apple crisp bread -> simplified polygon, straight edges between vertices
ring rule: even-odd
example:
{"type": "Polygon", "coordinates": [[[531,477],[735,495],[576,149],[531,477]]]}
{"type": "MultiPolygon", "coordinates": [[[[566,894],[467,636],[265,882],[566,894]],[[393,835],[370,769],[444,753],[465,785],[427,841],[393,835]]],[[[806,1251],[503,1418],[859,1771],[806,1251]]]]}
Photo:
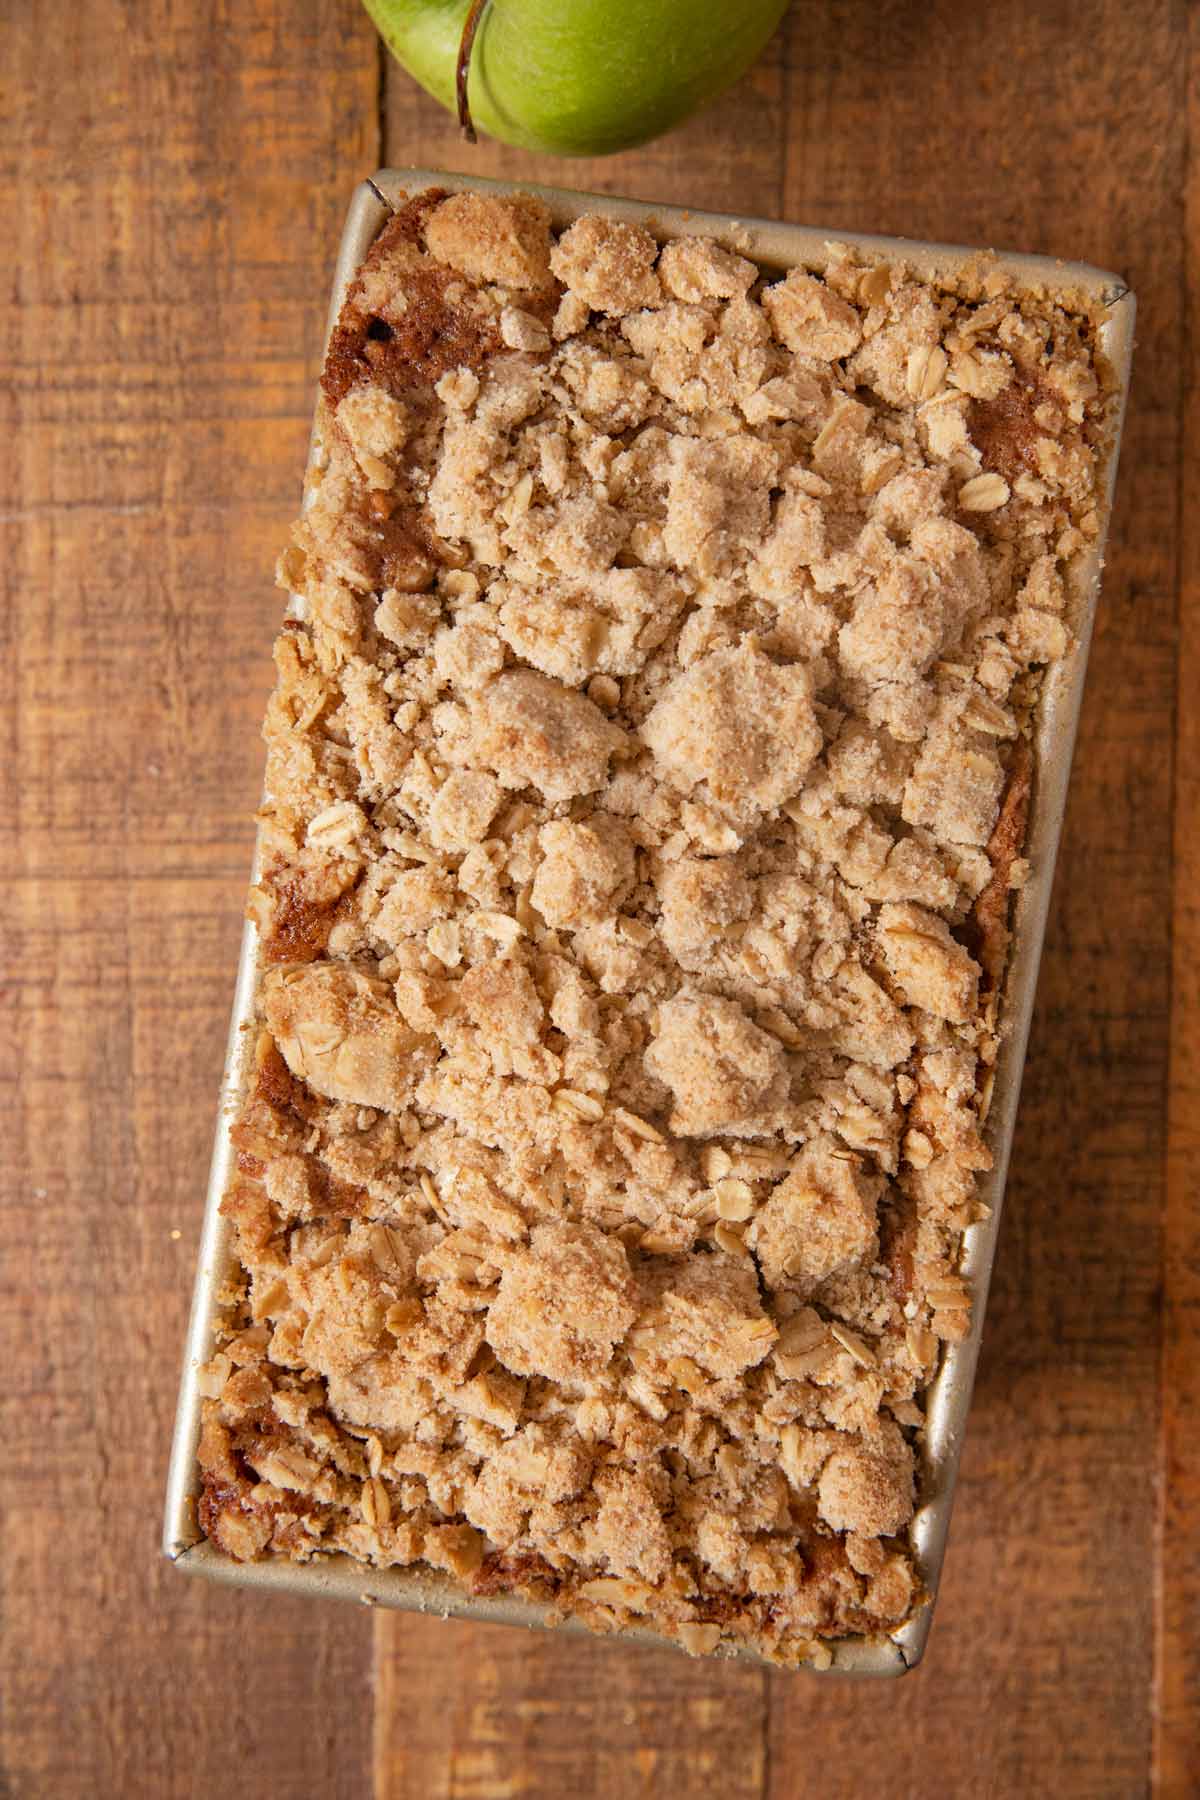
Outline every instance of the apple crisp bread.
{"type": "Polygon", "coordinates": [[[306,1558],[336,1550],[375,1565],[430,1564],[476,1593],[521,1592],[605,1631],[645,1623],[696,1653],[747,1646],[782,1664],[829,1658],[826,1639],[894,1630],[922,1599],[909,1544],[925,1392],[944,1343],[965,1334],[971,1297],[958,1269],[963,1231],[975,1219],[1012,890],[1022,882],[1032,720],[1044,668],[1069,650],[1081,554],[1099,530],[1098,476],[1112,401],[1092,319],[982,263],[971,276],[937,281],[830,246],[827,267],[775,276],[702,235],[667,241],[603,215],[555,231],[539,199],[429,191],[392,216],[352,286],[327,350],[308,503],[280,572],[304,606],[277,639],[259,884],[260,1025],[225,1210],[237,1245],[219,1348],[204,1371],[201,1527],[232,1558],[306,1558]]]}

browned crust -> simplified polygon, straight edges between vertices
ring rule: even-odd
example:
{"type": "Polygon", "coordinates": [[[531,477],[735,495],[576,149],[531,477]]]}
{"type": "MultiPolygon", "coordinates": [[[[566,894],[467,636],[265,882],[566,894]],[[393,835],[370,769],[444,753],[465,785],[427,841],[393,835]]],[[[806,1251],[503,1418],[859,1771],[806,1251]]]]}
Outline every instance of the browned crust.
{"type": "MultiPolygon", "coordinates": [[[[501,346],[494,330],[477,312],[454,298],[451,289],[468,298],[470,288],[456,272],[425,259],[406,272],[406,310],[389,322],[370,312],[364,303],[364,279],[361,273],[351,287],[330,341],[321,378],[322,391],[335,406],[353,386],[366,379],[397,395],[412,396],[414,386],[431,385],[444,373],[463,366],[478,367],[501,346]]],[[[445,196],[445,190],[431,189],[407,201],[384,226],[372,249],[377,261],[400,241],[419,245],[425,218],[445,196]]]]}
{"type": "Polygon", "coordinates": [[[1003,977],[1011,935],[1009,924],[1012,897],[1010,883],[1013,864],[1021,854],[1026,838],[1033,782],[1033,752],[1028,741],[1020,738],[1015,746],[997,822],[986,849],[994,873],[976,902],[971,915],[971,948],[983,972],[983,991],[995,991],[1003,977]]]}
{"type": "Polygon", "coordinates": [[[263,1102],[273,1110],[281,1114],[292,1114],[303,1121],[312,1116],[313,1101],[304,1084],[292,1075],[277,1047],[267,1035],[263,1034],[257,1057],[257,1077],[252,1099],[263,1102]]]}
{"type": "Polygon", "coordinates": [[[289,1493],[286,1502],[258,1497],[255,1491],[262,1484],[244,1460],[247,1452],[255,1452],[288,1442],[291,1434],[266,1419],[245,1422],[231,1431],[233,1474],[223,1476],[204,1469],[197,1504],[197,1520],[204,1534],[218,1544],[222,1542],[222,1517],[232,1512],[267,1522],[272,1527],[276,1543],[291,1555],[310,1553],[315,1546],[301,1524],[302,1519],[320,1512],[318,1504],[298,1493],[289,1493]]]}
{"type": "Polygon", "coordinates": [[[880,1229],[880,1261],[889,1270],[891,1291],[902,1307],[911,1296],[914,1284],[917,1235],[917,1211],[915,1199],[898,1189],[893,1202],[882,1215],[880,1229]]]}
{"type": "Polygon", "coordinates": [[[1024,473],[1038,473],[1036,445],[1041,433],[1034,416],[1037,407],[1050,398],[1043,386],[1018,367],[1009,383],[994,400],[973,400],[968,412],[968,431],[981,456],[985,468],[1000,473],[1011,483],[1024,473]]]}
{"type": "Polygon", "coordinates": [[[327,899],[314,897],[311,886],[304,873],[285,874],[278,870],[264,877],[262,886],[272,895],[271,929],[262,942],[261,955],[265,964],[309,963],[322,956],[343,905],[344,892],[327,899]]]}
{"type": "Polygon", "coordinates": [[[512,1555],[493,1553],[486,1556],[471,1582],[471,1591],[482,1598],[505,1592],[517,1592],[534,1598],[544,1598],[557,1592],[561,1585],[561,1578],[546,1560],[532,1552],[512,1555]]]}

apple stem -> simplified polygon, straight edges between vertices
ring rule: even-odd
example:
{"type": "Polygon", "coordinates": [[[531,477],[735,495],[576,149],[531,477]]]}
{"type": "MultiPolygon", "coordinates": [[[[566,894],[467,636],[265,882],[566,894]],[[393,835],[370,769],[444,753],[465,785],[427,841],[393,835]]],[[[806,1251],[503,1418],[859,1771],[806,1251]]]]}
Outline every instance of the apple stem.
{"type": "Polygon", "coordinates": [[[468,95],[468,82],[472,53],[477,30],[488,0],[472,0],[465,19],[459,47],[456,70],[457,117],[464,139],[473,144],[478,141],[470,110],[468,95]]]}

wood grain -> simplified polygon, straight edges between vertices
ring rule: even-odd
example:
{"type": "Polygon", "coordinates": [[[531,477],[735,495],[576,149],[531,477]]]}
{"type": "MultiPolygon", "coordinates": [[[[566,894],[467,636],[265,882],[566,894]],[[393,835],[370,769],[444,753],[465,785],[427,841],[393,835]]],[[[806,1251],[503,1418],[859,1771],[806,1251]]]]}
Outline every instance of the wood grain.
{"type": "Polygon", "coordinates": [[[355,0],[31,2],[6,14],[0,73],[0,200],[11,238],[0,300],[0,606],[3,1079],[0,1545],[4,1614],[0,1794],[29,1797],[377,1794],[379,1800],[613,1800],[720,1792],[735,1800],[1072,1796],[1194,1795],[1200,1788],[1200,905],[1200,351],[1188,326],[1200,307],[1197,13],[1173,0],[1065,0],[965,9],[953,0],[797,0],[770,52],[729,97],[660,143],[604,161],[567,162],[459,140],[453,122],[383,59],[355,0]],[[1080,255],[1128,274],[1141,302],[1135,395],[978,1392],[938,1620],[924,1668],[899,1685],[846,1686],[693,1663],[666,1653],[377,1614],[237,1595],[188,1583],[157,1560],[157,1520],[259,776],[258,734],[278,605],[268,574],[298,490],[328,273],[350,185],[380,161],[495,173],[738,212],[1080,255]]]}
{"type": "Polygon", "coordinates": [[[4,1119],[0,1422],[5,1661],[1,1791],[16,1796],[212,1795],[243,1790],[301,1797],[369,1783],[370,1621],[189,1584],[158,1558],[158,1520],[261,765],[258,734],[279,601],[270,584],[271,559],[297,499],[327,274],[348,186],[376,158],[374,42],[355,5],[222,7],[52,1],[5,12],[0,213],[18,235],[5,254],[2,489],[4,676],[4,1119]]]}
{"type": "MultiPolygon", "coordinates": [[[[1200,419],[1200,341],[1195,324],[1200,285],[1200,182],[1188,182],[1183,239],[1189,316],[1181,357],[1183,436],[1180,470],[1180,540],[1178,698],[1175,720],[1176,785],[1175,789],[1171,1056],[1168,1119],[1167,1199],[1164,1228],[1164,1300],[1161,1379],[1160,1538],[1156,1551],[1157,1619],[1153,1782],[1157,1793],[1172,1800],[1194,1794],[1200,1777],[1200,1406],[1200,707],[1200,419]]],[[[1200,20],[1190,12],[1187,119],[1192,144],[1200,140],[1200,20]]]]}
{"type": "Polygon", "coordinates": [[[375,1732],[376,1792],[394,1800],[643,1800],[647,1796],[720,1794],[724,1800],[759,1800],[766,1791],[766,1676],[758,1669],[708,1666],[667,1651],[628,1648],[560,1633],[535,1634],[504,1628],[379,1614],[378,1618],[375,1732]]]}

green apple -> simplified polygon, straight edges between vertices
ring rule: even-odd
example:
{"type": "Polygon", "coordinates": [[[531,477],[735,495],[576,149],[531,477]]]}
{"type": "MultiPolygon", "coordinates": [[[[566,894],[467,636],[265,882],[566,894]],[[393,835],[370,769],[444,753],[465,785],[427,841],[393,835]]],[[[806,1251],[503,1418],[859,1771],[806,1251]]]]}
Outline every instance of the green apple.
{"type": "Polygon", "coordinates": [[[639,144],[669,129],[736,80],[758,56],[785,9],[788,0],[488,0],[473,9],[472,0],[364,0],[368,10],[394,56],[443,106],[457,112],[456,75],[467,20],[474,9],[478,22],[469,56],[469,108],[473,123],[497,139],[530,149],[564,155],[601,155],[639,144]]]}

